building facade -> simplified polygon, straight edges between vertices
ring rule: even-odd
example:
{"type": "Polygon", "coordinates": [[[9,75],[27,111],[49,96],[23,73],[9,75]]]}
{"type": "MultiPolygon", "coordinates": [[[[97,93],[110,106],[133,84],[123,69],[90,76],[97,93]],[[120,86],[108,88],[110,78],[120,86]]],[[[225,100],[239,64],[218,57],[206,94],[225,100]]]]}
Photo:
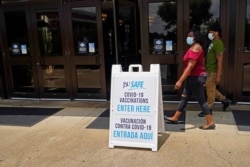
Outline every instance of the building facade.
{"type": "Polygon", "coordinates": [[[0,8],[0,97],[12,99],[17,98],[45,99],[92,100],[109,100],[112,64],[121,64],[124,71],[127,71],[130,64],[142,64],[144,72],[149,70],[150,64],[161,64],[161,70],[162,90],[164,101],[174,101],[179,99],[180,92],[173,90],[173,86],[178,78],[182,71],[182,57],[188,47],[185,40],[187,31],[193,27],[199,28],[208,46],[209,42],[207,36],[208,27],[216,21],[220,22],[222,29],[222,37],[225,47],[222,81],[219,87],[226,96],[236,102],[250,102],[250,0],[119,0],[2,0],[0,8]]]}

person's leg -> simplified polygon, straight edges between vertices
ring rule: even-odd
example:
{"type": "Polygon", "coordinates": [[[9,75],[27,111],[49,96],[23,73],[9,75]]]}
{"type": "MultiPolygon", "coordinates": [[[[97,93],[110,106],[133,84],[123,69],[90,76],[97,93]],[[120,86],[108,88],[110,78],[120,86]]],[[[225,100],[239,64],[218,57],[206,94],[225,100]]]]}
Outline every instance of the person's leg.
{"type": "Polygon", "coordinates": [[[205,115],[211,114],[210,111],[210,109],[208,103],[207,104],[205,96],[202,90],[203,89],[198,87],[196,88],[197,90],[195,94],[196,97],[199,103],[200,107],[202,111],[205,115]]]}
{"type": "Polygon", "coordinates": [[[179,117],[180,117],[182,113],[185,109],[187,105],[188,99],[190,92],[188,84],[188,78],[187,80],[184,84],[184,89],[182,93],[180,102],[177,109],[175,113],[172,117],[166,117],[165,115],[165,119],[170,122],[173,123],[178,123],[179,117]]]}
{"type": "Polygon", "coordinates": [[[231,100],[227,99],[217,88],[216,91],[215,98],[219,100],[223,105],[223,109],[221,110],[225,111],[229,106],[231,102],[231,100]]]}
{"type": "Polygon", "coordinates": [[[212,109],[215,101],[216,88],[215,77],[216,77],[215,73],[208,73],[208,76],[206,85],[207,101],[208,104],[210,109],[212,109]]]}
{"type": "Polygon", "coordinates": [[[212,115],[210,114],[206,115],[205,116],[206,120],[208,123],[199,127],[199,129],[206,130],[215,129],[216,126],[215,125],[213,122],[212,115]]]}
{"type": "Polygon", "coordinates": [[[216,88],[215,94],[215,98],[220,101],[223,101],[226,97],[217,89],[216,88]]]}
{"type": "Polygon", "coordinates": [[[206,101],[205,93],[204,91],[203,84],[198,82],[196,83],[191,84],[193,85],[191,90],[193,94],[194,94],[198,101],[203,113],[204,113],[207,123],[202,126],[198,127],[203,130],[211,129],[215,129],[215,125],[214,123],[211,115],[209,106],[207,102],[206,101]]]}
{"type": "Polygon", "coordinates": [[[187,103],[187,97],[185,93],[186,92],[184,88],[184,90],[183,93],[182,93],[180,102],[178,107],[175,113],[172,117],[165,117],[165,119],[173,123],[178,123],[179,118],[186,107],[187,103]]]}
{"type": "MultiPolygon", "coordinates": [[[[212,108],[214,104],[215,100],[216,87],[215,78],[216,77],[215,73],[208,73],[207,78],[206,85],[205,89],[206,87],[207,101],[208,105],[210,109],[211,114],[212,112],[212,108]]],[[[202,112],[197,115],[200,117],[204,117],[205,115],[206,114],[202,112]]]]}

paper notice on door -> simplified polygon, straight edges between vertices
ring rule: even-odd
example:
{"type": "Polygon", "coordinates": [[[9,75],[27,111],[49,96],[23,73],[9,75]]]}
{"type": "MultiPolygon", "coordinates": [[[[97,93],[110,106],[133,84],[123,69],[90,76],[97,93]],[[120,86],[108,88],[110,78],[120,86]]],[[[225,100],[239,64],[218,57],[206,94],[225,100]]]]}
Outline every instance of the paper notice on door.
{"type": "Polygon", "coordinates": [[[27,54],[27,45],[21,45],[21,54],[27,54]]]}
{"type": "Polygon", "coordinates": [[[169,40],[167,40],[166,43],[166,51],[173,51],[173,41],[169,40]]]}
{"type": "Polygon", "coordinates": [[[95,43],[89,43],[89,53],[95,53],[95,43]]]}

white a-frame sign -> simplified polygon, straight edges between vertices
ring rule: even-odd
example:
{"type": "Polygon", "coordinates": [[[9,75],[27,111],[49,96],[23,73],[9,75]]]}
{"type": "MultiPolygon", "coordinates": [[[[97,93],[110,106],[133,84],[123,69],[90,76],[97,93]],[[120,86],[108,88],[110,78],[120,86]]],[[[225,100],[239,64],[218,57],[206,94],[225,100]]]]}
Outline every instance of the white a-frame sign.
{"type": "Polygon", "coordinates": [[[121,66],[121,65],[112,65],[111,91],[110,114],[109,144],[109,148],[113,148],[116,146],[132,147],[145,148],[151,148],[153,152],[158,150],[158,132],[165,132],[164,120],[163,115],[162,88],[161,90],[160,65],[158,64],[150,64],[150,72],[143,72],[141,65],[129,65],[129,72],[123,72],[121,66]]]}

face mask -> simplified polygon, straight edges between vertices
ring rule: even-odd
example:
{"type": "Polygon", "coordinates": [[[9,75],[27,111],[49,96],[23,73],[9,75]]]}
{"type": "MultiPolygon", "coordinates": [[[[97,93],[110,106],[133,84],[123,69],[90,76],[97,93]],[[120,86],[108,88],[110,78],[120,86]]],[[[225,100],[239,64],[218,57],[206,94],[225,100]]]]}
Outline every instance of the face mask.
{"type": "Polygon", "coordinates": [[[186,42],[188,45],[192,45],[194,42],[194,38],[192,37],[188,37],[186,38],[186,42]]]}
{"type": "Polygon", "coordinates": [[[213,33],[209,33],[208,36],[209,39],[212,40],[214,39],[213,33]]]}

